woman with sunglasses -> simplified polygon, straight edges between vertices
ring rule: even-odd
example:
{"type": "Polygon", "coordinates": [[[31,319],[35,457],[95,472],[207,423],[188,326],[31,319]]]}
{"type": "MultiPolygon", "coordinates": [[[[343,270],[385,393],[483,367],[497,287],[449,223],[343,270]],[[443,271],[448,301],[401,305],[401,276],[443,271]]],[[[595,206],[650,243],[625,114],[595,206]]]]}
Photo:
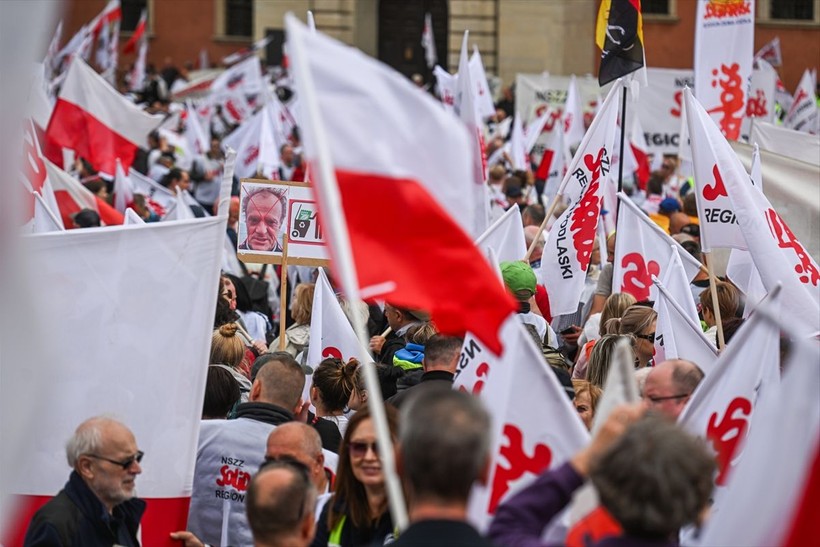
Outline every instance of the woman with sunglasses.
{"type": "MultiPolygon", "coordinates": [[[[389,511],[383,470],[377,451],[375,427],[368,408],[363,408],[351,417],[340,448],[334,496],[326,505],[318,521],[313,547],[356,547],[362,545],[380,545],[394,537],[394,528],[389,511]]],[[[398,432],[398,414],[388,405],[385,409],[389,429],[394,442],[398,432]]]]}
{"type": "Polygon", "coordinates": [[[636,369],[647,367],[654,354],[654,346],[657,318],[657,314],[652,308],[640,304],[636,304],[627,309],[619,320],[618,334],[633,336],[633,347],[636,357],[636,369]]]}

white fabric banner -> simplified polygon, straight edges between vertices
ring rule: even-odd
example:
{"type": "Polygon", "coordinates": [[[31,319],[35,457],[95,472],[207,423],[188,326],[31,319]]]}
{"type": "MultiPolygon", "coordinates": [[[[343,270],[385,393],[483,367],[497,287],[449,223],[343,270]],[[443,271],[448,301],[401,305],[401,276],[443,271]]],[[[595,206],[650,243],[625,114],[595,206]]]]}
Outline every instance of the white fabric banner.
{"type": "Polygon", "coordinates": [[[695,94],[728,140],[737,140],[740,136],[741,124],[746,111],[746,102],[753,61],[755,0],[745,0],[729,3],[708,2],[702,0],[697,2],[697,12],[695,26],[695,47],[694,56],[695,94]]]}
{"type": "Polygon", "coordinates": [[[759,120],[755,120],[751,127],[749,142],[758,144],[761,150],[771,152],[796,160],[804,162],[816,167],[820,167],[820,137],[763,122],[759,120]]]}
{"type": "Polygon", "coordinates": [[[524,234],[523,223],[519,206],[512,206],[474,242],[487,257],[491,248],[498,262],[509,261],[522,261],[527,251],[524,234]]]}
{"type": "Polygon", "coordinates": [[[523,487],[541,472],[557,467],[570,458],[589,441],[589,435],[558,380],[518,318],[513,315],[502,326],[501,337],[505,342],[504,354],[499,357],[494,355],[468,334],[460,358],[454,388],[478,395],[493,414],[492,461],[488,486],[474,486],[468,507],[468,515],[471,522],[482,530],[486,528],[499,503],[523,487]]]}
{"type": "Polygon", "coordinates": [[[323,359],[330,357],[336,357],[346,362],[360,353],[358,340],[350,323],[343,311],[323,269],[319,268],[319,273],[315,284],[310,329],[310,343],[308,349],[306,364],[315,369],[323,359]]]}
{"type": "Polygon", "coordinates": [[[694,72],[690,69],[647,68],[648,87],[641,88],[639,100],[634,103],[637,114],[644,132],[649,152],[655,154],[677,154],[680,141],[681,117],[683,98],[682,94],[685,87],[694,87],[694,72]]]}

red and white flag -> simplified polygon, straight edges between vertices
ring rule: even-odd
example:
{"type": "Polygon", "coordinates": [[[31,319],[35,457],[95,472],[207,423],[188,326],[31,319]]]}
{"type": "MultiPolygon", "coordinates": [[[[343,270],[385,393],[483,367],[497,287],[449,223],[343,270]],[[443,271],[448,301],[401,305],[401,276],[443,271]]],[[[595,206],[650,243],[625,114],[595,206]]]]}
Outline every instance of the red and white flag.
{"type": "Polygon", "coordinates": [[[148,207],[156,213],[160,217],[164,216],[173,204],[176,198],[175,194],[152,179],[132,169],[129,174],[134,194],[140,194],[145,196],[148,207]]]}
{"type": "Polygon", "coordinates": [[[629,141],[631,151],[635,161],[635,176],[638,188],[644,190],[651,174],[650,168],[649,149],[642,126],[638,115],[632,117],[632,123],[629,141]]]}
{"type": "Polygon", "coordinates": [[[579,300],[583,291],[601,209],[602,186],[608,174],[616,136],[616,123],[618,106],[616,98],[620,85],[612,86],[600,112],[596,116],[575,155],[558,192],[569,200],[569,206],[555,222],[549,233],[543,252],[540,272],[549,297],[550,309],[553,316],[577,312],[579,300]]]}
{"type": "Polygon", "coordinates": [[[672,359],[686,359],[696,364],[706,376],[714,370],[718,355],[716,347],[706,337],[701,329],[699,321],[693,321],[690,315],[672,294],[655,277],[653,280],[658,291],[654,308],[658,315],[656,328],[655,351],[654,356],[656,363],[672,359]]]}
{"type": "Polygon", "coordinates": [[[73,215],[83,209],[91,209],[99,214],[103,225],[118,225],[123,223],[124,219],[122,214],[83,186],[78,180],[49,161],[45,160],[48,177],[52,185],[64,226],[73,227],[73,215]]]}
{"type": "Polygon", "coordinates": [[[114,201],[114,205],[115,209],[124,214],[128,208],[134,201],[132,184],[121,163],[118,158],[117,163],[113,189],[114,201]]]}
{"type": "Polygon", "coordinates": [[[238,62],[265,48],[273,40],[273,35],[269,35],[255,42],[249,47],[228,55],[222,59],[222,63],[227,66],[238,62]]]}
{"type": "Polygon", "coordinates": [[[474,44],[472,54],[469,59],[470,76],[475,86],[475,105],[478,111],[480,118],[485,119],[495,115],[496,112],[492,96],[488,86],[488,82],[485,71],[482,59],[477,45],[474,44]]]}
{"type": "Polygon", "coordinates": [[[223,145],[231,148],[237,151],[236,176],[240,178],[251,178],[259,176],[274,180],[280,178],[278,169],[280,165],[279,146],[276,139],[274,128],[274,113],[271,103],[268,103],[232,133],[223,139],[223,145]]]}
{"type": "Polygon", "coordinates": [[[504,319],[517,308],[465,231],[474,224],[470,139],[463,126],[430,97],[395,71],[365,55],[320,33],[311,33],[292,16],[286,18],[296,86],[303,103],[305,157],[315,168],[311,168],[323,223],[341,228],[329,230],[329,245],[339,279],[349,278],[352,269],[357,275],[358,287],[344,284],[345,294],[386,300],[403,307],[428,310],[442,333],[473,332],[495,351],[500,351],[499,330],[504,319]],[[425,257],[425,268],[419,268],[418,257],[425,257]],[[352,249],[352,264],[344,262],[352,249]],[[398,218],[413,220],[396,224],[398,218]],[[373,144],[378,142],[378,153],[374,153],[373,144]]]}
{"type": "Polygon", "coordinates": [[[319,273],[315,286],[311,316],[310,333],[310,342],[308,350],[306,364],[315,369],[324,358],[335,357],[347,362],[350,358],[357,357],[360,352],[358,339],[331,286],[323,269],[319,267],[319,273]]]}
{"type": "MultiPolygon", "coordinates": [[[[713,370],[706,375],[691,397],[678,419],[678,423],[693,435],[705,439],[716,455],[718,469],[714,485],[719,489],[729,484],[733,470],[743,454],[744,445],[752,423],[759,398],[769,396],[768,390],[777,391],[780,381],[780,327],[758,313],[751,316],[741,327],[718,359],[713,370]]],[[[774,290],[767,299],[766,309],[779,312],[780,302],[779,290],[774,290]]]]}
{"type": "Polygon", "coordinates": [[[216,94],[241,92],[249,94],[262,92],[265,86],[260,64],[260,58],[253,56],[228,68],[213,80],[210,87],[211,91],[216,94]]]}
{"type": "Polygon", "coordinates": [[[524,234],[520,207],[512,206],[475,241],[476,246],[482,250],[489,257],[488,253],[491,248],[498,262],[509,261],[519,261],[523,260],[527,250],[524,234]]]}
{"type": "Polygon", "coordinates": [[[765,60],[773,66],[777,67],[782,65],[782,54],[779,36],[777,36],[762,47],[755,55],[755,61],[761,60],[765,60]]]}
{"type": "Polygon", "coordinates": [[[724,197],[728,196],[741,233],[751,254],[766,290],[770,292],[780,283],[783,287],[784,308],[789,314],[789,324],[793,331],[808,335],[820,331],[820,271],[817,264],[761,191],[754,187],[736,154],[697,101],[687,102],[687,113],[693,123],[700,123],[699,133],[703,135],[715,155],[720,178],[714,180],[713,195],[724,197]]]}
{"type": "Polygon", "coordinates": [[[46,132],[47,139],[56,145],[75,150],[77,154],[87,160],[96,170],[111,173],[115,172],[118,157],[127,168],[132,164],[138,148],[146,144],[148,134],[162,122],[161,117],[147,114],[121,95],[81,59],[74,59],[62,87],[46,132]]]}
{"type": "Polygon", "coordinates": [[[487,169],[483,137],[483,126],[480,118],[478,101],[476,95],[476,82],[471,73],[471,69],[467,54],[469,31],[465,31],[460,52],[459,70],[456,81],[454,108],[467,129],[470,137],[468,156],[471,162],[471,174],[469,179],[472,183],[467,190],[470,193],[473,205],[473,224],[467,228],[475,238],[485,231],[489,224],[489,200],[486,187],[487,169]]]}
{"type": "Polygon", "coordinates": [[[575,146],[582,141],[585,131],[583,112],[581,106],[581,97],[576,78],[573,74],[570,79],[563,115],[563,124],[565,135],[565,145],[569,151],[575,146]]]}
{"type": "Polygon", "coordinates": [[[421,40],[421,44],[425,52],[425,58],[428,68],[432,69],[436,65],[437,57],[435,39],[433,31],[431,14],[428,11],[425,15],[424,24],[421,40]]]}
{"type": "Polygon", "coordinates": [[[752,74],[749,95],[747,102],[746,113],[746,119],[756,118],[760,120],[772,123],[775,118],[775,99],[778,77],[777,73],[773,66],[763,59],[756,59],[752,74]]]}
{"type": "Polygon", "coordinates": [[[816,82],[816,78],[813,72],[806,68],[803,74],[794,95],[794,99],[784,118],[783,123],[785,127],[798,131],[807,132],[813,134],[818,134],[818,124],[820,124],[820,113],[817,106],[815,94],[816,82]]]}
{"type": "Polygon", "coordinates": [[[545,180],[544,197],[545,203],[549,203],[558,193],[560,187],[566,173],[567,159],[568,153],[564,144],[565,138],[564,133],[560,127],[554,127],[552,134],[548,143],[544,150],[539,166],[535,175],[536,179],[545,180]]]}
{"type": "Polygon", "coordinates": [[[760,406],[755,411],[754,426],[749,433],[742,460],[733,472],[719,511],[711,515],[701,535],[700,545],[732,547],[738,545],[810,545],[817,540],[817,500],[820,465],[820,367],[820,349],[816,341],[795,340],[779,389],[764,396],[760,406]],[[811,515],[809,535],[801,536],[803,514],[811,515]]]}
{"type": "Polygon", "coordinates": [[[736,141],[740,136],[741,126],[746,110],[748,83],[752,73],[754,32],[755,0],[742,0],[730,3],[698,1],[695,28],[694,76],[696,95],[727,139],[736,141]]]}
{"type": "Polygon", "coordinates": [[[145,35],[147,24],[147,13],[145,9],[143,9],[139,20],[136,27],[128,41],[123,48],[122,53],[127,54],[133,53],[137,50],[137,45],[141,43],[145,35]]]}
{"type": "Polygon", "coordinates": [[[560,383],[518,318],[512,315],[503,325],[502,336],[506,343],[503,355],[497,356],[469,335],[465,339],[453,388],[478,395],[493,414],[492,457],[490,476],[487,486],[474,486],[468,506],[468,517],[480,530],[487,526],[499,504],[526,485],[540,473],[559,466],[569,459],[589,441],[589,435],[560,383]]]}
{"type": "Polygon", "coordinates": [[[439,66],[437,65],[433,70],[434,75],[437,83],[436,85],[439,98],[446,111],[455,112],[455,104],[456,84],[457,78],[439,66]]]}
{"type": "Polygon", "coordinates": [[[142,90],[145,84],[147,60],[148,43],[147,39],[140,42],[138,54],[129,77],[129,87],[131,91],[137,91],[142,90]]]}
{"type": "Polygon", "coordinates": [[[703,266],[656,224],[623,193],[619,193],[620,208],[618,212],[612,292],[626,292],[633,295],[639,301],[657,298],[657,292],[652,283],[652,276],[663,278],[665,270],[671,259],[671,246],[676,246],[687,277],[691,281],[703,266]]]}

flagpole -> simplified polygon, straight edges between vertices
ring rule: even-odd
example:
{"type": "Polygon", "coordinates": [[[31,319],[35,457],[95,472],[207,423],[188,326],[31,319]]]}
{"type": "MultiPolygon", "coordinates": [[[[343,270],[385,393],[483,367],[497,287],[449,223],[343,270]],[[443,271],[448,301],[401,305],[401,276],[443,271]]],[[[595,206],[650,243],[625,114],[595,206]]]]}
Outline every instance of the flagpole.
{"type": "MultiPolygon", "coordinates": [[[[315,173],[317,193],[322,209],[322,221],[328,225],[325,231],[328,235],[331,250],[342,287],[349,302],[354,308],[361,300],[354,260],[346,223],[343,214],[342,201],[331,159],[328,140],[318,116],[318,100],[301,35],[300,22],[291,12],[285,16],[288,39],[293,42],[292,57],[295,70],[301,83],[297,84],[302,95],[306,125],[314,140],[317,169],[315,173]]],[[[385,408],[373,358],[368,350],[369,340],[364,319],[357,313],[352,313],[350,318],[359,341],[359,357],[363,367],[365,384],[369,394],[368,407],[371,413],[378,442],[378,450],[384,473],[389,506],[394,526],[401,532],[408,526],[407,510],[401,483],[396,472],[393,442],[387,423],[385,408]]]]}
{"type": "Polygon", "coordinates": [[[552,216],[556,208],[559,201],[563,198],[564,184],[562,186],[551,202],[544,220],[539,227],[538,232],[535,234],[534,238],[523,259],[525,262],[529,262],[529,259],[534,250],[546,227],[547,222],[552,216]]]}
{"type": "MultiPolygon", "coordinates": [[[[623,177],[624,155],[625,141],[626,119],[627,97],[627,85],[624,83],[622,90],[621,122],[620,148],[619,155],[618,189],[619,194],[623,189],[623,177]]],[[[618,201],[616,207],[616,219],[618,215],[620,206],[620,201],[618,201]]]]}
{"type": "Polygon", "coordinates": [[[289,235],[286,229],[283,239],[283,245],[282,260],[280,274],[280,313],[279,336],[279,351],[285,351],[286,343],[285,330],[286,332],[286,307],[288,278],[287,273],[287,258],[289,235]]]}
{"type": "Polygon", "coordinates": [[[716,285],[716,278],[714,271],[711,254],[711,252],[704,252],[702,254],[706,263],[709,278],[711,299],[712,299],[713,312],[717,328],[717,344],[719,352],[723,350],[725,346],[725,342],[723,330],[722,321],[718,299],[716,285]]]}

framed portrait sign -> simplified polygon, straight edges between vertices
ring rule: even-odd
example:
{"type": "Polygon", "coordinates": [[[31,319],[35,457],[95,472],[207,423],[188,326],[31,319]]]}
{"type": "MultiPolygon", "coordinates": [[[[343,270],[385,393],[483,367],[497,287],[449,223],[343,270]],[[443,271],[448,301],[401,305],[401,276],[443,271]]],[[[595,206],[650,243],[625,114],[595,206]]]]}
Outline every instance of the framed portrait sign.
{"type": "Polygon", "coordinates": [[[292,265],[329,266],[329,257],[318,215],[318,209],[309,184],[299,182],[241,179],[237,257],[242,261],[248,263],[287,264],[292,265]]]}

